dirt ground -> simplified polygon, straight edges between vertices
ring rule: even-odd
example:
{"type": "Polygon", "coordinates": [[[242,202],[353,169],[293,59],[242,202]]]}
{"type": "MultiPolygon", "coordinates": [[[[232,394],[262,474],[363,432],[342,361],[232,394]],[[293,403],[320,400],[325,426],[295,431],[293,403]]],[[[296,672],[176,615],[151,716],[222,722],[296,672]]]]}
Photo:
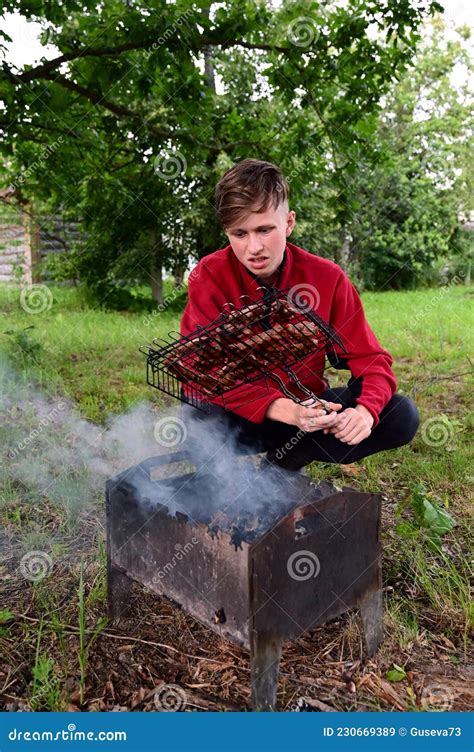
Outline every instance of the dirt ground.
{"type": "MultiPolygon", "coordinates": [[[[79,674],[78,584],[82,559],[84,575],[87,631],[86,642],[91,639],[97,620],[105,615],[105,559],[97,556],[97,540],[103,540],[103,520],[99,514],[86,513],[80,521],[81,535],[74,538],[46,580],[34,586],[19,576],[17,541],[6,531],[3,540],[4,564],[0,571],[2,602],[11,614],[0,627],[0,708],[7,711],[61,709],[75,711],[155,711],[164,709],[186,711],[251,711],[249,655],[190,617],[170,603],[134,584],[130,615],[114,626],[106,626],[92,641],[88,651],[82,702],[79,674]],[[39,655],[48,658],[52,667],[45,679],[33,683],[33,667],[39,655]]],[[[389,607],[391,600],[402,595],[416,599],[409,582],[390,581],[390,569],[385,568],[384,594],[386,610],[384,642],[372,659],[365,657],[362,631],[357,612],[348,613],[284,645],[278,693],[278,710],[354,711],[471,710],[474,699],[474,660],[465,651],[465,640],[460,625],[448,621],[428,608],[422,609],[413,638],[399,643],[389,607]],[[403,667],[405,675],[400,681],[388,681],[387,672],[395,666],[403,667]]]]}

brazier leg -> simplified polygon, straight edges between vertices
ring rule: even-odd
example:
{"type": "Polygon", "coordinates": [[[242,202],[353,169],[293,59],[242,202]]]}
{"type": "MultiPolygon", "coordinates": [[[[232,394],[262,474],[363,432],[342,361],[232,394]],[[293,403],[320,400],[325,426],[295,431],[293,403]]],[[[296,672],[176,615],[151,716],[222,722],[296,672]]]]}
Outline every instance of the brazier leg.
{"type": "Polygon", "coordinates": [[[368,655],[372,656],[376,651],[383,639],[383,597],[381,589],[367,591],[361,599],[359,603],[360,612],[363,624],[365,640],[368,655]]]}
{"type": "Polygon", "coordinates": [[[254,632],[251,636],[251,670],[252,704],[255,711],[275,711],[282,641],[274,636],[267,633],[260,633],[254,632]]]}
{"type": "Polygon", "coordinates": [[[108,616],[111,621],[115,621],[126,615],[129,607],[130,593],[132,583],[130,579],[124,572],[113,565],[109,565],[107,573],[107,581],[108,589],[107,594],[108,616]]]}

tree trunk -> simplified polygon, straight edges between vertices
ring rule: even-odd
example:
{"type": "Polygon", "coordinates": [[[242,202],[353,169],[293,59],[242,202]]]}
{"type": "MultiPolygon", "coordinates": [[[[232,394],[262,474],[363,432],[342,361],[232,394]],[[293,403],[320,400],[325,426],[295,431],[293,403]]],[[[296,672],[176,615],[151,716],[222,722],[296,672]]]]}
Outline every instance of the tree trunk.
{"type": "MultiPolygon", "coordinates": [[[[213,60],[213,50],[212,46],[206,46],[203,48],[204,62],[204,72],[207,86],[215,93],[216,91],[215,78],[213,60]]],[[[203,12],[208,19],[210,16],[211,5],[206,8],[203,8],[203,12]]]]}
{"type": "Polygon", "coordinates": [[[344,240],[340,253],[340,263],[343,270],[347,272],[349,264],[350,258],[350,239],[346,234],[344,240]]]}
{"type": "Polygon", "coordinates": [[[185,271],[183,267],[179,266],[181,267],[177,267],[174,271],[174,275],[175,287],[179,287],[183,284],[185,271]]]}
{"type": "Polygon", "coordinates": [[[24,211],[23,216],[25,242],[25,254],[24,271],[26,283],[31,285],[40,281],[40,276],[38,270],[38,265],[41,259],[40,248],[40,231],[39,226],[35,219],[33,208],[31,204],[27,204],[24,211]]]}
{"type": "Polygon", "coordinates": [[[467,266],[467,271],[465,276],[464,283],[466,286],[470,286],[471,284],[471,269],[472,265],[470,261],[467,266]]]}
{"type": "Polygon", "coordinates": [[[151,283],[152,301],[157,305],[161,305],[163,302],[163,287],[162,264],[162,255],[161,240],[155,228],[150,231],[150,256],[151,262],[150,267],[151,283]]]}

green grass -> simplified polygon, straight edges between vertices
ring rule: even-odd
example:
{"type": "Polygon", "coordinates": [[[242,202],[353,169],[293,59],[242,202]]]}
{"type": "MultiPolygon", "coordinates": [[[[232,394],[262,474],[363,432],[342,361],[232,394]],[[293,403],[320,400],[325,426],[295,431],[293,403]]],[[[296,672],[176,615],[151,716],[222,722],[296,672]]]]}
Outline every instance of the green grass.
{"type": "MultiPolygon", "coordinates": [[[[26,381],[33,373],[45,390],[56,388],[76,402],[84,416],[95,421],[102,421],[108,412],[119,413],[140,400],[151,397],[151,391],[145,382],[145,356],[138,351],[139,346],[179,328],[179,313],[166,309],[159,314],[115,312],[84,307],[77,289],[51,288],[53,297],[51,308],[43,313],[26,313],[21,307],[18,287],[0,286],[0,350],[9,353],[26,381]],[[20,336],[26,337],[26,348],[18,342],[20,336]]],[[[368,319],[382,344],[393,354],[401,391],[428,391],[449,409],[449,381],[438,381],[444,377],[463,373],[473,368],[468,355],[474,351],[472,316],[474,288],[452,287],[443,292],[438,289],[404,292],[366,293],[363,298],[368,319]]]]}
{"type": "Polygon", "coordinates": [[[108,413],[120,413],[135,403],[151,396],[145,378],[146,357],[137,348],[148,343],[156,336],[164,336],[171,330],[179,327],[179,314],[165,311],[153,317],[148,313],[132,314],[83,308],[78,292],[73,289],[53,288],[53,301],[50,309],[43,313],[28,314],[21,308],[18,288],[0,287],[0,309],[3,315],[0,319],[0,350],[9,354],[25,382],[34,374],[41,388],[50,391],[57,390],[77,403],[83,415],[88,419],[102,422],[108,413]]]}
{"type": "MultiPolygon", "coordinates": [[[[474,288],[454,287],[443,290],[367,293],[362,297],[367,317],[378,338],[394,357],[399,390],[414,398],[420,410],[422,427],[410,446],[366,458],[348,478],[348,469],[331,465],[312,465],[313,477],[384,494],[384,583],[391,593],[386,602],[389,650],[417,650],[417,641],[432,628],[457,643],[466,656],[468,649],[468,633],[472,618],[469,589],[469,516],[472,508],[467,489],[472,487],[472,433],[474,418],[471,401],[473,374],[473,314],[474,288]],[[437,551],[430,547],[426,530],[416,527],[412,505],[414,489],[422,481],[429,498],[448,511],[457,525],[442,537],[437,551]],[[446,442],[426,441],[427,421],[436,417],[448,435],[446,442]],[[412,538],[401,535],[399,526],[404,521],[412,525],[412,538]]],[[[139,346],[179,328],[180,313],[170,308],[157,315],[109,311],[84,307],[77,290],[52,287],[52,306],[42,313],[28,314],[21,308],[18,288],[0,286],[0,349],[16,372],[18,389],[33,383],[49,395],[66,396],[75,404],[82,417],[100,424],[146,399],[163,405],[163,397],[146,384],[146,358],[138,350],[139,346]]],[[[0,518],[8,535],[16,541],[21,551],[36,549],[50,552],[56,562],[69,550],[77,564],[84,552],[77,536],[78,514],[46,496],[39,501],[28,487],[9,478],[6,471],[0,491],[0,518]]],[[[30,697],[38,708],[60,708],[65,700],[60,691],[60,677],[72,671],[63,624],[59,592],[43,602],[41,629],[14,632],[30,642],[30,697]],[[45,652],[45,640],[52,635],[57,649],[52,657],[45,652]]],[[[88,544],[94,549],[89,558],[87,582],[77,570],[73,593],[79,594],[79,639],[76,670],[81,697],[85,692],[88,653],[105,623],[102,619],[105,594],[105,554],[102,531],[96,525],[88,544]]],[[[348,373],[329,370],[331,386],[344,382],[348,373]]],[[[25,407],[19,424],[31,426],[35,420],[25,407]]],[[[4,607],[14,611],[14,603],[5,602],[4,607]]],[[[453,666],[462,659],[452,655],[453,666]]],[[[62,593],[63,604],[72,598],[62,593]]],[[[9,623],[3,629],[13,633],[9,623]]],[[[71,468],[71,484],[76,471],[71,468]]]]}

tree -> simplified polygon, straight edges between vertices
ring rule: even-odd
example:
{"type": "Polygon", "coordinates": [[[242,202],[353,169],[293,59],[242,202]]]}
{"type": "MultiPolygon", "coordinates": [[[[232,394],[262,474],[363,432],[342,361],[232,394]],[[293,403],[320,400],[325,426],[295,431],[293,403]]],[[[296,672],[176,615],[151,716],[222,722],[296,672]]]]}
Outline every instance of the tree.
{"type": "Polygon", "coordinates": [[[17,71],[4,62],[0,82],[4,110],[0,118],[9,181],[20,187],[22,193],[83,221],[87,240],[74,256],[78,273],[100,300],[112,301],[118,284],[151,278],[157,301],[161,266],[171,271],[217,248],[224,238],[213,216],[212,187],[225,166],[248,155],[275,161],[291,176],[294,201],[304,200],[323,183],[332,195],[334,221],[346,212],[344,176],[362,156],[373,161],[379,157],[370,145],[381,97],[412,56],[423,18],[441,7],[432,0],[423,7],[409,0],[349,0],[345,8],[332,4],[294,0],[277,9],[262,0],[240,0],[213,7],[184,0],[173,4],[158,0],[125,4],[112,0],[101,3],[52,0],[46,4],[7,0],[5,10],[16,9],[43,25],[42,43],[52,43],[61,51],[57,58],[17,71]],[[223,92],[216,93],[213,84],[216,75],[223,81],[223,92]]]}
{"type": "Polygon", "coordinates": [[[379,122],[377,139],[384,159],[376,168],[363,164],[359,165],[354,182],[360,204],[347,224],[346,230],[349,237],[349,262],[365,286],[374,289],[414,287],[439,281],[441,271],[467,271],[472,259],[472,235],[462,231],[459,219],[460,215],[468,216],[474,208],[474,198],[470,160],[474,145],[474,95],[467,83],[457,88],[452,83],[453,72],[461,66],[474,73],[474,61],[465,43],[470,41],[469,30],[461,30],[453,41],[446,39],[444,21],[439,17],[429,28],[412,67],[386,98],[379,122]]]}

